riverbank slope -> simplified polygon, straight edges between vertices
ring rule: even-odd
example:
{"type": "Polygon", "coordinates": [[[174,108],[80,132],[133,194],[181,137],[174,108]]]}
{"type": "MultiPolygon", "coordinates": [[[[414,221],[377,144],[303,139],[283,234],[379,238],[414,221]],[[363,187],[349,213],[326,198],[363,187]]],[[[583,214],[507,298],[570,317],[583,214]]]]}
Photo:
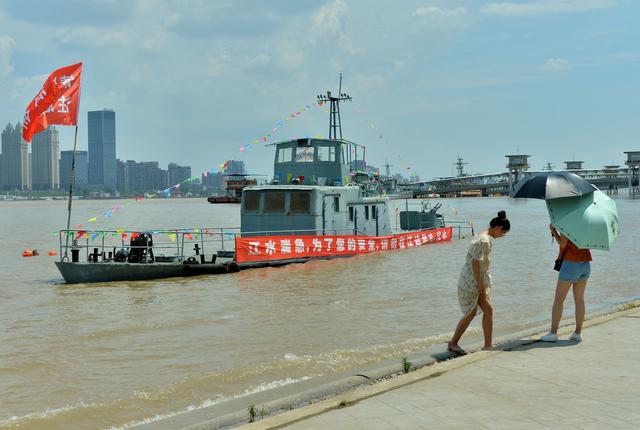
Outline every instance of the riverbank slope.
{"type": "Polygon", "coordinates": [[[595,428],[628,429],[637,428],[640,421],[639,403],[640,393],[640,361],[637,356],[640,337],[640,308],[631,308],[591,319],[586,323],[581,344],[566,340],[572,330],[569,325],[559,332],[561,339],[555,344],[539,342],[536,338],[511,342],[489,351],[479,351],[467,356],[429,366],[357,391],[241,427],[245,430],[285,428],[290,429],[373,429],[468,428],[481,429],[512,428],[527,429],[556,428],[595,428]]]}

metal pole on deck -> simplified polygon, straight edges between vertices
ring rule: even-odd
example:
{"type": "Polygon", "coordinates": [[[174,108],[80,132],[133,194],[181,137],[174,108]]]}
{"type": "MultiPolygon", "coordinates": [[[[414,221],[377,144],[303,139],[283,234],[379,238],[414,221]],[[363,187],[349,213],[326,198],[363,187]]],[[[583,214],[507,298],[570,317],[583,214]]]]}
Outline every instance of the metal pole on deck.
{"type": "Polygon", "coordinates": [[[77,139],[78,127],[77,124],[75,127],[74,140],[71,169],[69,184],[68,210],[68,217],[67,222],[66,233],[65,252],[64,259],[68,261],[68,245],[69,237],[70,221],[72,208],[73,186],[75,179],[75,159],[77,139]]]}

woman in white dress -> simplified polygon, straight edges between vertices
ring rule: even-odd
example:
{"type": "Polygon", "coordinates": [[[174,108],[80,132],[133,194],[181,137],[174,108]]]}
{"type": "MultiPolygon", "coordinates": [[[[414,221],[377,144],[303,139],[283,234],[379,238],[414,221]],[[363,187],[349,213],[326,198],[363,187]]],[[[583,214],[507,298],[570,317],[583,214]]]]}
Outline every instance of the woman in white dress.
{"type": "Polygon", "coordinates": [[[489,270],[492,239],[504,236],[510,229],[510,224],[505,211],[500,211],[490,222],[490,227],[476,236],[472,241],[467,252],[465,264],[462,269],[458,284],[458,297],[463,316],[458,323],[453,336],[447,347],[448,351],[464,356],[466,352],[457,344],[475,316],[479,307],[483,315],[482,324],[484,336],[484,349],[492,347],[492,334],[493,324],[492,313],[493,309],[490,298],[491,282],[491,275],[489,270]]]}

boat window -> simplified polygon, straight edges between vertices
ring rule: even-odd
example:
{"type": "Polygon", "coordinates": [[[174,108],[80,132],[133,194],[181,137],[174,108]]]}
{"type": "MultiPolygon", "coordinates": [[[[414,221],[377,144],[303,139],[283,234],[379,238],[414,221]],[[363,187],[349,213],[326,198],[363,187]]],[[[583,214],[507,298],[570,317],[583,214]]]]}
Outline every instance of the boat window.
{"type": "Polygon", "coordinates": [[[349,221],[352,222],[353,222],[354,218],[354,207],[350,206],[349,209],[349,221]]]}
{"type": "Polygon", "coordinates": [[[369,206],[365,205],[364,207],[365,211],[365,219],[368,220],[369,218],[369,206]]]}
{"type": "Polygon", "coordinates": [[[264,195],[264,213],[280,213],[284,212],[285,206],[285,192],[266,192],[264,195]]]}
{"type": "Polygon", "coordinates": [[[336,162],[336,150],[335,146],[317,146],[317,161],[336,162]]]}
{"type": "Polygon", "coordinates": [[[290,202],[290,209],[291,213],[306,213],[306,214],[310,213],[310,192],[292,192],[290,202]]]}
{"type": "Polygon", "coordinates": [[[260,196],[259,192],[253,191],[247,191],[243,193],[244,203],[244,211],[258,211],[259,209],[260,196]]]}
{"type": "Polygon", "coordinates": [[[334,210],[335,212],[339,212],[339,196],[335,196],[334,199],[334,210]]]}
{"type": "Polygon", "coordinates": [[[312,147],[299,147],[297,148],[296,149],[296,162],[313,162],[314,160],[314,148],[312,147]]]}
{"type": "Polygon", "coordinates": [[[372,219],[376,219],[377,217],[377,209],[375,205],[372,205],[371,208],[371,213],[372,219]]]}
{"type": "Polygon", "coordinates": [[[292,161],[292,149],[294,148],[288,147],[278,148],[278,158],[277,156],[278,163],[287,163],[292,161]]]}

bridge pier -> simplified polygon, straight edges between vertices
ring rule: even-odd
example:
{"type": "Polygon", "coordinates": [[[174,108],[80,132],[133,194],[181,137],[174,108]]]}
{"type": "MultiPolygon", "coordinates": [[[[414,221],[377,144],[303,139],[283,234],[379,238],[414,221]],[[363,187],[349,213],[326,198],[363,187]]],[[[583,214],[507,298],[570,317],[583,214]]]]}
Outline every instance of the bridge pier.
{"type": "Polygon", "coordinates": [[[572,160],[574,161],[565,161],[566,169],[567,171],[578,170],[583,170],[583,165],[584,161],[578,161],[572,160]]]}
{"type": "Polygon", "coordinates": [[[514,188],[515,184],[523,177],[525,171],[529,169],[528,158],[531,155],[516,154],[518,155],[505,155],[508,159],[508,163],[506,166],[508,170],[508,186],[509,196],[513,198],[514,188]]]}
{"type": "Polygon", "coordinates": [[[606,194],[611,195],[618,195],[618,184],[616,184],[616,179],[620,166],[618,165],[604,165],[604,174],[607,181],[607,185],[606,194]]]}
{"type": "Polygon", "coordinates": [[[628,157],[625,163],[628,167],[627,176],[628,176],[629,196],[631,198],[636,198],[640,197],[640,151],[625,151],[628,157]]]}

